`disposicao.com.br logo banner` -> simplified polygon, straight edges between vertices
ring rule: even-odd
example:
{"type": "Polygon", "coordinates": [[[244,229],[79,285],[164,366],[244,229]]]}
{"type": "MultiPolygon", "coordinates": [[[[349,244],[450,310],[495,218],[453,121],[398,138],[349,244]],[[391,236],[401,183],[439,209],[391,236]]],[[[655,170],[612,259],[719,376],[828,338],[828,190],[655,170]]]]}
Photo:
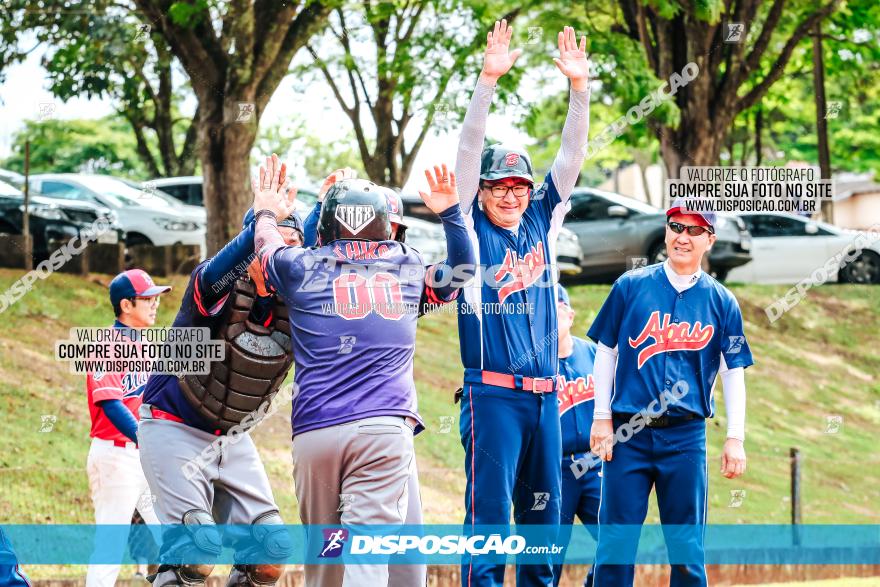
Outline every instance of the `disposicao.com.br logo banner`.
{"type": "MultiPolygon", "coordinates": [[[[597,557],[596,528],[577,525],[572,527],[516,526],[407,525],[403,526],[259,526],[209,525],[195,528],[178,525],[155,526],[103,525],[0,525],[19,564],[131,564],[129,532],[135,542],[151,540],[162,546],[162,558],[147,562],[229,564],[234,563],[343,564],[417,564],[456,565],[473,556],[483,562],[528,564],[540,561],[591,564],[597,557]],[[201,551],[196,544],[223,544],[214,552],[201,551]],[[267,551],[265,544],[275,545],[267,551]]],[[[602,525],[601,535],[615,544],[601,555],[607,564],[880,564],[880,525],[774,525],[644,526],[602,525]]],[[[0,565],[13,560],[11,554],[0,549],[0,565]]]]}

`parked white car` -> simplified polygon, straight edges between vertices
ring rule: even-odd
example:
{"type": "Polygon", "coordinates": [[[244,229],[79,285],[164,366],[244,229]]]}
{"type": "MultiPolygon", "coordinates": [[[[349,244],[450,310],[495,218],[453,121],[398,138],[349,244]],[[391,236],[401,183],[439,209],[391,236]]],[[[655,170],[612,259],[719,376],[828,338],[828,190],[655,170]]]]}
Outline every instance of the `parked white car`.
{"type": "Polygon", "coordinates": [[[734,281],[773,284],[793,284],[809,278],[819,269],[825,267],[828,261],[839,254],[841,259],[852,250],[853,245],[871,243],[839,271],[836,264],[828,280],[852,283],[880,283],[880,241],[870,242],[871,233],[865,233],[859,238],[859,232],[840,228],[823,222],[816,222],[800,216],[781,213],[742,213],[737,214],[746,224],[752,237],[751,263],[729,270],[728,281],[734,281]]]}
{"type": "MultiPolygon", "coordinates": [[[[164,192],[183,203],[198,206],[204,206],[203,197],[203,176],[180,176],[154,179],[148,181],[143,184],[146,189],[154,188],[164,192]]],[[[298,190],[296,201],[297,211],[308,215],[317,199],[317,191],[301,186],[297,186],[298,190]]]]}
{"type": "Polygon", "coordinates": [[[205,251],[206,216],[203,208],[184,204],[158,190],[139,190],[122,180],[108,176],[80,174],[43,174],[30,177],[30,185],[33,190],[48,197],[89,202],[109,208],[116,213],[120,226],[127,232],[126,241],[127,245],[148,244],[159,246],[177,244],[198,245],[205,251]]]}

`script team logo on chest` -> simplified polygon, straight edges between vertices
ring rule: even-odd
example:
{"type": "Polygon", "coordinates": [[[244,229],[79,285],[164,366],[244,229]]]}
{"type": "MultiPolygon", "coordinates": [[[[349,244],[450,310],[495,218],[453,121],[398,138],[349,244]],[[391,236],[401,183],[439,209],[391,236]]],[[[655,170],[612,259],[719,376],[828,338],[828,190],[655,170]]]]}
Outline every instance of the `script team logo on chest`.
{"type": "Polygon", "coordinates": [[[595,383],[593,375],[589,374],[585,379],[583,376],[571,381],[567,380],[563,375],[558,375],[557,390],[558,388],[557,399],[560,416],[574,406],[583,402],[589,401],[594,399],[595,383]]]}
{"type": "Polygon", "coordinates": [[[523,290],[535,283],[543,273],[546,265],[544,247],[543,242],[539,242],[537,247],[532,246],[529,252],[519,259],[517,252],[508,248],[504,260],[500,268],[495,274],[495,280],[498,284],[508,276],[513,276],[512,280],[501,285],[498,294],[499,302],[503,303],[506,298],[514,292],[523,290]]]}
{"type": "Polygon", "coordinates": [[[698,321],[692,325],[688,322],[683,322],[671,324],[671,314],[665,313],[662,318],[662,324],[659,311],[653,311],[641,332],[635,339],[629,338],[629,346],[635,350],[650,338],[655,341],[641,350],[638,355],[638,366],[639,370],[652,356],[665,352],[688,350],[700,350],[705,348],[711,340],[715,330],[713,325],[709,324],[704,326],[698,321]]]}

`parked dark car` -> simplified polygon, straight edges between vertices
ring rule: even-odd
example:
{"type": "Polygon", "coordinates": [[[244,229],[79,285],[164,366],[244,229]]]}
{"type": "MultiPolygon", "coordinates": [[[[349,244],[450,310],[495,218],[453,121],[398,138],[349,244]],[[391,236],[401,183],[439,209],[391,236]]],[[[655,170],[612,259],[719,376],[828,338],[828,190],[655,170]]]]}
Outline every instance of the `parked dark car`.
{"type": "MultiPolygon", "coordinates": [[[[53,249],[52,241],[64,242],[80,235],[81,231],[89,227],[93,221],[84,221],[68,214],[69,211],[53,204],[45,202],[43,198],[36,196],[29,202],[29,228],[33,241],[33,256],[36,263],[48,258],[53,249]]],[[[23,231],[24,202],[22,193],[16,188],[0,180],[0,233],[21,235],[23,231]]],[[[118,241],[118,233],[111,231],[99,237],[101,242],[118,241]]],[[[72,210],[76,214],[78,210],[72,210]]]]}
{"type": "MultiPolygon", "coordinates": [[[[89,202],[55,197],[38,192],[32,181],[29,197],[30,205],[43,205],[56,208],[62,211],[66,219],[84,227],[92,224],[99,218],[104,218],[113,228],[104,235],[102,242],[113,244],[120,239],[124,240],[126,236],[125,231],[120,227],[117,214],[108,208],[89,202]]],[[[24,202],[24,196],[19,186],[5,180],[0,179],[7,191],[7,197],[17,197],[21,206],[24,202]],[[13,191],[9,191],[10,186],[13,191]]]]}
{"type": "MultiPolygon", "coordinates": [[[[665,211],[647,204],[619,194],[588,188],[576,188],[571,199],[572,205],[563,225],[576,234],[583,252],[582,277],[606,280],[613,279],[640,262],[651,264],[663,261],[666,257],[665,242],[665,211]]],[[[710,252],[707,271],[722,282],[730,270],[750,261],[751,237],[744,222],[735,216],[719,214],[716,229],[717,240],[710,252]]]]}

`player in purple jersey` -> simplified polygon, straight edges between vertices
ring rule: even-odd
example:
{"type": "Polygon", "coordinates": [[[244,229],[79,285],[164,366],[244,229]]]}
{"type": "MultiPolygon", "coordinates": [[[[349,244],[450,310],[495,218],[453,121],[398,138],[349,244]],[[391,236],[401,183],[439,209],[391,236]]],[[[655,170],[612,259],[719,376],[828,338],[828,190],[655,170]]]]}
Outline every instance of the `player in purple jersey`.
{"type": "MultiPolygon", "coordinates": [[[[276,583],[292,550],[292,540],[285,530],[265,470],[243,419],[272,396],[289,368],[289,328],[286,324],[286,308],[262,287],[262,273],[253,255],[254,215],[247,213],[241,233],[214,256],[194,269],[173,327],[209,327],[213,339],[225,340],[226,359],[212,363],[211,372],[201,377],[153,374],[147,383],[140,412],[139,438],[141,463],[156,501],[155,509],[162,524],[171,525],[164,533],[159,571],[150,578],[154,586],[204,585],[214,566],[207,562],[220,554],[223,542],[230,543],[235,551],[235,564],[228,580],[227,587],[266,586],[276,583]],[[236,526],[222,538],[215,522],[236,526]],[[241,346],[242,339],[252,342],[241,346]]],[[[297,217],[285,215],[280,222],[286,244],[297,245],[302,243],[302,223],[297,217]]],[[[275,157],[266,164],[284,175],[284,170],[275,157]]]]}
{"type": "Polygon", "coordinates": [[[744,334],[742,314],[733,293],[699,269],[704,255],[715,241],[715,213],[690,212],[678,201],[667,212],[666,245],[668,259],[661,263],[627,272],[616,281],[588,333],[598,346],[594,369],[596,388],[591,450],[603,459],[598,548],[593,585],[613,587],[632,586],[640,526],[644,521],[652,488],[656,491],[659,513],[672,565],[670,583],[672,587],[707,586],[703,557],[703,535],[707,513],[708,468],[706,454],[706,419],[714,416],[714,391],[717,375],[722,380],[728,424],[721,462],[721,474],[731,479],[744,473],[746,460],[744,448],[745,396],[744,369],[754,363],[744,334]]]}
{"type": "MultiPolygon", "coordinates": [[[[588,129],[589,79],[584,37],[579,46],[573,28],[567,27],[558,35],[559,57],[553,60],[571,84],[568,113],[561,135],[561,147],[543,183],[535,186],[528,154],[519,148],[495,144],[483,150],[487,114],[497,80],[509,70],[522,51],[508,51],[512,30],[501,20],[488,35],[483,67],[463,125],[456,164],[466,225],[484,275],[480,283],[464,288],[458,302],[462,362],[465,368],[460,425],[467,477],[465,525],[472,527],[477,524],[509,525],[512,500],[515,523],[558,526],[560,517],[560,471],[561,437],[555,385],[557,372],[556,315],[556,242],[586,151],[588,129]]],[[[502,585],[505,565],[465,560],[462,570],[462,585],[502,585]]],[[[517,566],[517,579],[520,585],[553,585],[552,559],[549,555],[539,564],[517,566]]]]}
{"type": "MultiPolygon", "coordinates": [[[[346,179],[333,185],[322,204],[318,226],[319,247],[307,249],[284,246],[275,227],[275,210],[282,205],[273,191],[274,180],[255,196],[254,208],[257,212],[256,245],[268,285],[282,296],[290,308],[298,392],[293,401],[292,418],[294,475],[301,519],[304,524],[354,525],[419,523],[418,482],[414,466],[413,435],[422,430],[412,372],[417,318],[428,306],[448,302],[457,296],[460,283],[452,268],[475,266],[474,256],[465,232],[454,176],[444,166],[426,174],[431,193],[420,194],[428,207],[440,216],[447,238],[448,258],[443,264],[426,266],[419,252],[392,237],[392,215],[399,202],[394,191],[365,180],[346,179]]],[[[306,565],[306,582],[308,586],[425,585],[425,565],[344,565],[306,565]]],[[[339,533],[308,545],[308,554],[325,559],[341,555],[339,533]]]]}

